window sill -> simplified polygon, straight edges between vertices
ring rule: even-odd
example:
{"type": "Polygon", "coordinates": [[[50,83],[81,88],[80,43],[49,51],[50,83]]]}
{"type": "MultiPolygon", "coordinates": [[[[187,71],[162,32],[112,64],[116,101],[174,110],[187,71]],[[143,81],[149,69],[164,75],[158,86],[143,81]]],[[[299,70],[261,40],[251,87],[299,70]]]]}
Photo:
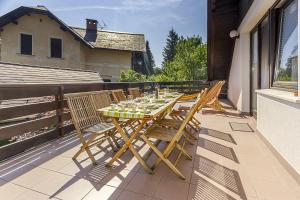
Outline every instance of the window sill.
{"type": "Polygon", "coordinates": [[[32,55],[25,54],[17,53],[17,55],[28,57],[31,57],[36,56],[32,54],[32,55]]]}
{"type": "Polygon", "coordinates": [[[66,58],[61,58],[51,57],[47,56],[48,59],[53,59],[60,60],[64,60],[66,58]]]}
{"type": "Polygon", "coordinates": [[[261,90],[256,90],[256,93],[260,95],[273,97],[279,99],[287,101],[294,103],[300,104],[300,97],[295,97],[293,92],[284,91],[280,90],[272,89],[263,89],[261,90]]]}

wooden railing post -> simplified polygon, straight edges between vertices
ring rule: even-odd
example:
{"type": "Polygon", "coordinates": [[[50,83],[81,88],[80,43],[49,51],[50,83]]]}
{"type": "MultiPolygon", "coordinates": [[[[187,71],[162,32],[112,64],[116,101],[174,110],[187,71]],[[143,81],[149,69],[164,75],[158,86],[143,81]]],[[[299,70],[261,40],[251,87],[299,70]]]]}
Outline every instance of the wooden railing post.
{"type": "Polygon", "coordinates": [[[55,98],[57,105],[56,114],[58,118],[58,121],[56,127],[58,131],[60,136],[62,136],[64,135],[63,130],[64,123],[63,118],[63,114],[64,104],[63,106],[64,98],[64,92],[63,94],[64,86],[62,85],[60,85],[58,91],[58,93],[55,98]]]}

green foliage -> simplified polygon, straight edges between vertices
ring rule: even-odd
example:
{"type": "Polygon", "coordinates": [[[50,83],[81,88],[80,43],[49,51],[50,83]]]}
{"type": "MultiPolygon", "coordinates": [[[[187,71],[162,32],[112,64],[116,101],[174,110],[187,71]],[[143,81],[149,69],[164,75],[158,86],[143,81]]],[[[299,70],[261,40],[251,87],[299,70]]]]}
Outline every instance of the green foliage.
{"type": "Polygon", "coordinates": [[[162,68],[155,67],[153,70],[155,74],[147,77],[132,70],[130,70],[127,72],[121,72],[121,81],[125,82],[152,81],[173,81],[196,80],[203,80],[207,79],[207,44],[203,43],[202,38],[198,36],[194,36],[185,38],[184,37],[180,37],[177,42],[173,59],[166,62],[162,68]]]}
{"type": "Polygon", "coordinates": [[[154,70],[154,75],[157,75],[162,73],[162,69],[158,67],[155,67],[154,70]]]}
{"type": "Polygon", "coordinates": [[[190,38],[180,38],[176,47],[176,53],[173,61],[166,63],[164,69],[163,67],[162,75],[158,75],[157,79],[164,81],[171,81],[194,80],[200,80],[207,79],[207,45],[202,42],[202,38],[198,36],[194,36],[190,38]]]}
{"type": "Polygon", "coordinates": [[[130,70],[126,71],[122,71],[120,75],[120,82],[139,82],[144,81],[146,80],[146,76],[137,72],[133,70],[130,70]]]}
{"type": "Polygon", "coordinates": [[[149,42],[147,39],[146,44],[146,52],[148,59],[148,66],[149,74],[152,75],[154,74],[155,63],[153,55],[150,48],[149,42]]]}
{"type": "Polygon", "coordinates": [[[173,61],[174,58],[176,53],[176,46],[179,39],[179,37],[175,30],[172,28],[169,32],[166,42],[166,46],[164,47],[162,55],[163,55],[163,64],[162,62],[163,69],[169,62],[173,61]]]}

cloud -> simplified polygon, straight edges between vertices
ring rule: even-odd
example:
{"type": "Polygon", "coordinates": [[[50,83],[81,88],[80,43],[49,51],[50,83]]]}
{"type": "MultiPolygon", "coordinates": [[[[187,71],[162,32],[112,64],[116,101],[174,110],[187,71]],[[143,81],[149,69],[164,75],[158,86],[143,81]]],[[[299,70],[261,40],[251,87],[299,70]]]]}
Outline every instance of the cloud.
{"type": "Polygon", "coordinates": [[[112,6],[100,6],[95,5],[91,6],[79,6],[73,7],[71,6],[54,9],[53,10],[57,12],[62,11],[67,11],[88,10],[101,10],[122,11],[149,11],[161,8],[164,7],[177,6],[184,0],[151,0],[153,1],[145,0],[124,0],[120,5],[112,6]]]}

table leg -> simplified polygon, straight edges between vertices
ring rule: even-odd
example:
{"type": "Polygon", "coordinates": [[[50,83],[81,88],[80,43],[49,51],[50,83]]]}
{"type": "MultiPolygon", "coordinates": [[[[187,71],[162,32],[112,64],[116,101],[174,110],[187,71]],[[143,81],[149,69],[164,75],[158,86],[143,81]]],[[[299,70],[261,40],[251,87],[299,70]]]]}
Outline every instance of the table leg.
{"type": "Polygon", "coordinates": [[[132,145],[132,141],[137,137],[139,133],[142,129],[147,121],[148,120],[142,120],[142,122],[141,123],[133,133],[129,139],[126,134],[119,124],[117,119],[113,118],[112,117],[112,122],[115,126],[117,130],[118,131],[125,142],[125,143],[122,147],[113,157],[107,164],[106,166],[111,167],[113,163],[114,162],[120,157],[121,157],[124,152],[129,148],[133,154],[138,160],[147,172],[152,173],[154,173],[153,172],[139,154],[136,150],[132,145]]]}

